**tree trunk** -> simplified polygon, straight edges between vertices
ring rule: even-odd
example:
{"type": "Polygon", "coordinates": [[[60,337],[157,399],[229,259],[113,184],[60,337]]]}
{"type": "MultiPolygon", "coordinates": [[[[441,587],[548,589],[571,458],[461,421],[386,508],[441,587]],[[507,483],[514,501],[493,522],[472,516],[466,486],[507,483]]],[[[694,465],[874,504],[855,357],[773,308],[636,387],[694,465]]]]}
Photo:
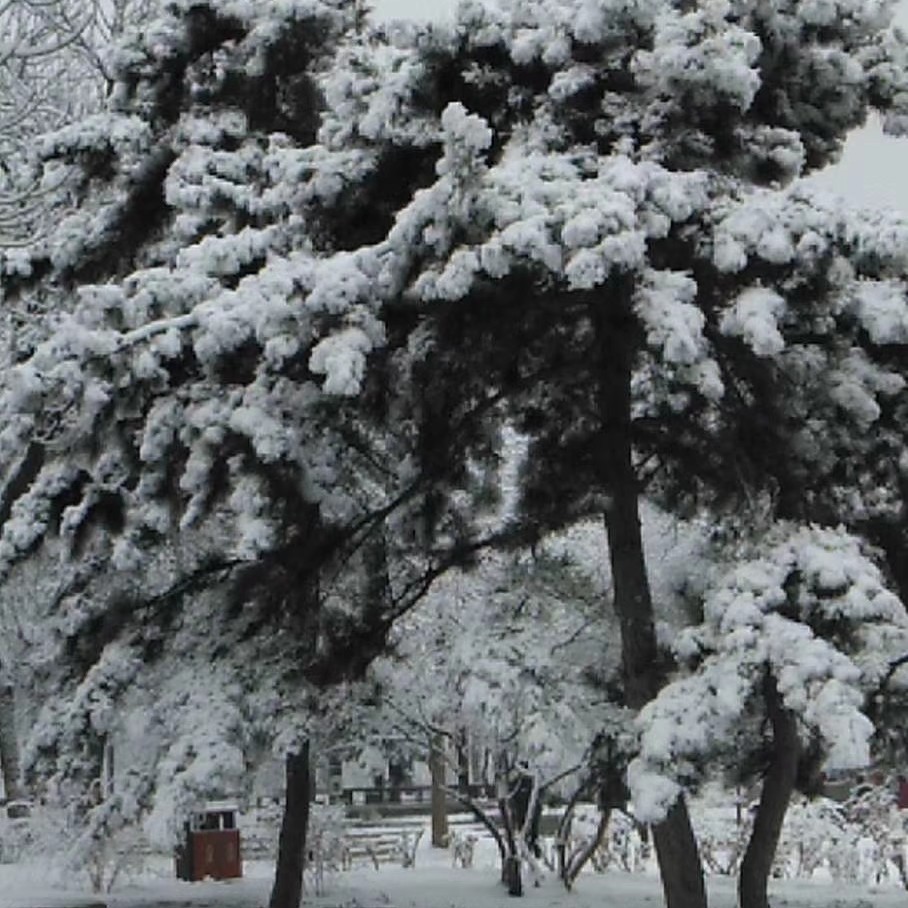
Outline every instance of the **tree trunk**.
{"type": "MultiPolygon", "coordinates": [[[[599,396],[601,427],[599,462],[603,487],[608,496],[605,516],[613,589],[613,607],[619,622],[622,647],[622,670],[625,704],[639,710],[657,694],[664,681],[659,662],[654,623],[654,610],[647,574],[640,523],[638,481],[632,459],[631,379],[636,346],[636,328],[631,310],[631,289],[615,280],[615,294],[597,301],[595,316],[600,357],[599,396]]],[[[654,838],[667,908],[706,908],[706,893],[699,853],[683,797],[675,804],[664,821],[654,826],[654,838]]]]}
{"type": "Polygon", "coordinates": [[[460,729],[456,740],[458,780],[458,788],[461,793],[469,793],[470,780],[469,741],[469,737],[466,729],[460,729]]]}
{"type": "Polygon", "coordinates": [[[302,746],[299,753],[289,753],[286,758],[286,795],[279,840],[278,855],[274,882],[268,908],[299,908],[302,896],[311,789],[310,760],[310,744],[307,740],[302,746]]]}
{"type": "Polygon", "coordinates": [[[514,820],[512,815],[510,793],[506,765],[500,765],[498,772],[498,777],[496,781],[498,807],[502,825],[503,837],[507,850],[502,865],[502,881],[506,886],[509,895],[519,897],[523,895],[523,890],[520,858],[518,854],[514,820]]]}
{"type": "Polygon", "coordinates": [[[600,818],[593,836],[580,848],[566,857],[564,843],[559,843],[559,873],[565,887],[569,892],[580,873],[602,844],[606,834],[612,810],[611,808],[604,808],[600,813],[600,818]]]}
{"type": "Polygon", "coordinates": [[[509,895],[515,897],[522,897],[523,893],[522,877],[521,872],[521,864],[519,855],[516,852],[507,856],[503,865],[502,879],[506,886],[509,895]]]}
{"type": "MultiPolygon", "coordinates": [[[[452,796],[461,802],[486,829],[498,847],[501,863],[503,868],[508,856],[507,848],[503,835],[489,815],[470,795],[463,795],[456,791],[451,791],[452,796]]],[[[502,870],[502,879],[504,882],[504,874],[502,870]]]]}
{"type": "Polygon", "coordinates": [[[667,908],[706,908],[707,900],[700,856],[687,808],[685,799],[681,796],[670,810],[665,820],[653,826],[653,836],[667,908]]]}
{"type": "Polygon", "coordinates": [[[433,735],[430,744],[429,764],[431,779],[431,845],[436,848],[445,848],[448,844],[447,798],[445,781],[444,738],[440,735],[433,735]]]}
{"type": "Polygon", "coordinates": [[[789,710],[785,709],[774,678],[768,672],[764,683],[765,699],[773,733],[771,760],[765,777],[752,833],[741,864],[739,879],[739,905],[743,908],[768,908],[767,886],[784,819],[796,782],[800,750],[796,716],[789,710]]]}
{"type": "Polygon", "coordinates": [[[0,769],[2,776],[4,795],[8,803],[22,798],[18,744],[15,720],[15,710],[14,689],[11,683],[0,677],[0,769]]]}

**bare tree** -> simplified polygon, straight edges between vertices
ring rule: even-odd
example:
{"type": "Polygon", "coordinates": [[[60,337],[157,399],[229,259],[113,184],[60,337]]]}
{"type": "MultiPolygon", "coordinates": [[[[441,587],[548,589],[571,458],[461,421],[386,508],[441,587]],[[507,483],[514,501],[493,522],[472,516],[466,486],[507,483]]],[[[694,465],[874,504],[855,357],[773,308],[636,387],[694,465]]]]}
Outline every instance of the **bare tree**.
{"type": "Polygon", "coordinates": [[[101,109],[113,76],[113,47],[130,26],[150,17],[160,0],[0,0],[0,199],[0,248],[27,244],[40,235],[60,185],[39,181],[36,168],[31,167],[35,137],[101,109]]]}

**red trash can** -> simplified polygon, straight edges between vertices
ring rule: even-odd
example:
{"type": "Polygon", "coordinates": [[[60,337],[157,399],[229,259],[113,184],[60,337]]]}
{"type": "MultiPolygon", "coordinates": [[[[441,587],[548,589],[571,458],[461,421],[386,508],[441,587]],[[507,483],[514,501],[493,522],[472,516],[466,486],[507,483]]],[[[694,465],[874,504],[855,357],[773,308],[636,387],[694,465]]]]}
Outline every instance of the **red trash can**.
{"type": "Polygon", "coordinates": [[[176,855],[176,878],[189,881],[222,880],[242,877],[242,862],[240,832],[237,825],[238,806],[228,802],[212,802],[193,814],[189,822],[185,826],[185,838],[176,855]]]}

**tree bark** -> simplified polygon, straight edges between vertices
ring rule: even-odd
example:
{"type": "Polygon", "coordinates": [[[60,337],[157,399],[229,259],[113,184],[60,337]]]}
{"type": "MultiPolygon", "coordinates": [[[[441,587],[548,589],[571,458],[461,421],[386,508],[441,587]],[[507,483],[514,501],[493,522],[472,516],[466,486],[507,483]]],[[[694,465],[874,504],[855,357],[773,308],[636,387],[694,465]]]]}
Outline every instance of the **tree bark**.
{"type": "Polygon", "coordinates": [[[685,800],[682,795],[675,803],[664,820],[653,826],[653,836],[667,908],[706,908],[707,898],[699,850],[693,831],[685,800]]]}
{"type": "MultiPolygon", "coordinates": [[[[498,847],[501,863],[503,868],[508,856],[507,848],[503,836],[491,818],[470,795],[463,795],[455,790],[448,789],[450,795],[461,802],[486,829],[498,847]]],[[[504,882],[504,875],[502,871],[502,879],[504,882]]]]}
{"type": "Polygon", "coordinates": [[[611,808],[603,808],[601,812],[597,827],[592,837],[579,849],[570,855],[568,861],[565,860],[563,844],[559,844],[559,872],[565,888],[570,891],[576,879],[600,846],[605,837],[612,810],[611,808]]]}
{"type": "Polygon", "coordinates": [[[458,788],[462,793],[469,793],[470,779],[469,744],[469,738],[466,728],[458,730],[456,741],[458,788]]]}
{"type": "Polygon", "coordinates": [[[0,769],[2,776],[4,795],[7,802],[19,801],[22,797],[18,743],[15,721],[15,707],[14,688],[8,680],[0,677],[0,769]]]}
{"type": "Polygon", "coordinates": [[[299,753],[289,753],[286,758],[286,789],[284,810],[279,838],[278,855],[274,882],[268,908],[299,908],[302,896],[311,790],[310,757],[310,745],[308,739],[300,749],[299,753]]]}
{"type": "Polygon", "coordinates": [[[768,908],[768,882],[784,819],[796,782],[800,750],[796,716],[785,708],[774,679],[768,672],[764,684],[764,694],[773,735],[771,758],[765,777],[752,833],[741,864],[738,884],[739,904],[742,908],[768,908]]]}
{"type": "Polygon", "coordinates": [[[431,845],[436,848],[446,848],[448,843],[447,797],[445,781],[444,738],[440,735],[433,735],[430,744],[429,764],[431,779],[431,845]]]}
{"type": "Polygon", "coordinates": [[[509,895],[520,898],[523,894],[521,863],[517,848],[517,843],[510,813],[510,809],[506,798],[500,797],[498,803],[503,825],[504,833],[503,837],[507,847],[507,852],[502,865],[502,881],[506,886],[509,895]]]}
{"type": "MultiPolygon", "coordinates": [[[[625,704],[639,710],[657,694],[665,680],[659,662],[654,622],[654,609],[648,579],[640,525],[638,480],[633,463],[631,383],[637,331],[631,307],[632,288],[617,278],[609,288],[615,292],[594,302],[594,314],[600,358],[599,369],[600,449],[598,456],[603,488],[608,497],[605,516],[613,589],[613,607],[619,622],[622,647],[622,670],[625,704]]],[[[654,826],[654,840],[667,908],[707,908],[706,892],[700,858],[685,801],[681,797],[662,822],[654,826]]]]}

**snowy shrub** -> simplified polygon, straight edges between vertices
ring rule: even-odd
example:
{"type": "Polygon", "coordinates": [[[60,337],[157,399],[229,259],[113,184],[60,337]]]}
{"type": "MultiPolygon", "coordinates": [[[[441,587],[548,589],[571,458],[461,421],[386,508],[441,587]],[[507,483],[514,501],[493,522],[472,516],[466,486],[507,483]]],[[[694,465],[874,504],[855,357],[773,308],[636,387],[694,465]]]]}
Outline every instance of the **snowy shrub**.
{"type": "Polygon", "coordinates": [[[623,811],[613,810],[610,816],[605,840],[599,861],[592,864],[596,869],[602,871],[612,866],[627,872],[643,872],[650,869],[650,861],[653,855],[651,836],[648,828],[623,811]]]}
{"type": "Polygon", "coordinates": [[[0,863],[6,864],[20,862],[30,850],[34,839],[33,825],[29,817],[10,819],[3,810],[0,814],[0,863]]]}
{"type": "Polygon", "coordinates": [[[307,887],[316,895],[323,895],[336,874],[344,868],[345,852],[344,832],[347,825],[344,807],[337,805],[330,805],[315,803],[310,806],[309,824],[307,835],[307,850],[306,873],[307,887]]]}
{"type": "Polygon", "coordinates": [[[710,874],[736,877],[750,835],[752,816],[741,802],[740,794],[708,786],[691,804],[692,819],[705,871],[710,874]]]}
{"type": "Polygon", "coordinates": [[[860,880],[858,841],[860,837],[860,829],[850,824],[840,804],[823,798],[812,800],[799,799],[789,806],[774,864],[773,875],[791,878],[810,878],[817,869],[825,865],[833,877],[844,882],[856,882],[860,880]]]}
{"type": "MultiPolygon", "coordinates": [[[[894,806],[893,788],[889,783],[857,785],[847,799],[839,801],[826,797],[794,798],[787,811],[772,869],[774,878],[809,879],[819,872],[828,873],[833,879],[849,884],[877,885],[882,882],[903,883],[901,866],[904,837],[901,818],[894,806]]],[[[756,804],[742,805],[738,817],[733,806],[736,799],[733,791],[710,791],[709,798],[697,797],[691,809],[705,869],[709,874],[736,876],[752,830],[756,804]]]]}
{"type": "Polygon", "coordinates": [[[908,889],[908,855],[906,851],[906,833],[904,812],[899,809],[897,801],[897,780],[891,775],[873,773],[870,780],[856,783],[842,806],[843,812],[847,820],[859,832],[858,847],[860,854],[860,878],[862,882],[873,885],[889,880],[899,883],[903,888],[908,889]]]}
{"type": "MultiPolygon", "coordinates": [[[[122,801],[116,799],[90,809],[86,815],[75,809],[72,804],[56,804],[49,802],[34,806],[27,820],[17,821],[15,851],[10,851],[10,861],[40,865],[46,871],[46,882],[82,886],[96,893],[107,893],[143,873],[151,847],[135,817],[126,815],[121,811],[122,801]]],[[[4,829],[2,842],[8,842],[4,829]]]]}

